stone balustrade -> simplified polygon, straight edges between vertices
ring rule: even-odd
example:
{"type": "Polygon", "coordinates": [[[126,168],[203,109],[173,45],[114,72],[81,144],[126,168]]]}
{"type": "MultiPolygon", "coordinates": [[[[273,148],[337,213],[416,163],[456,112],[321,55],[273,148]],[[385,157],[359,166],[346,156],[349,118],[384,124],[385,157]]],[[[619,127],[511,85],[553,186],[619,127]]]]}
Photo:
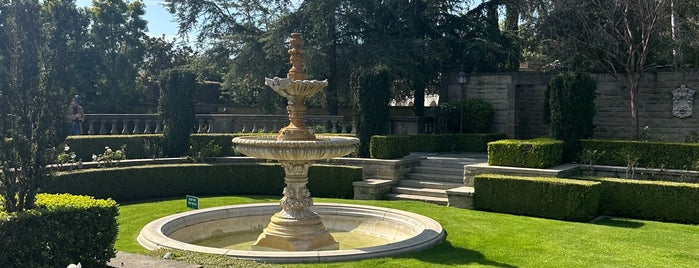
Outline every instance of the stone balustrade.
{"type": "MultiPolygon", "coordinates": [[[[288,117],[284,115],[232,114],[197,114],[195,118],[197,122],[193,127],[195,133],[242,133],[265,132],[277,132],[281,128],[289,124],[288,117]]],[[[85,120],[83,124],[83,133],[90,135],[100,135],[143,134],[162,133],[163,125],[157,114],[85,114],[85,120]]],[[[355,133],[351,116],[306,115],[307,125],[313,129],[315,133],[355,133]]]]}

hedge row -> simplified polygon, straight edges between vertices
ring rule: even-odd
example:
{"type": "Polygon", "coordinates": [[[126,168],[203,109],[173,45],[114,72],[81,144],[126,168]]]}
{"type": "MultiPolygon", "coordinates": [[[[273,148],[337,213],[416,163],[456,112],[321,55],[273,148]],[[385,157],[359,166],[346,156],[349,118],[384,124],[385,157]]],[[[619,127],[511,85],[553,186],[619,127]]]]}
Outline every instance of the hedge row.
{"type": "Polygon", "coordinates": [[[632,141],[614,140],[581,140],[581,150],[584,155],[587,152],[589,158],[590,152],[597,152],[592,159],[579,159],[584,162],[592,161],[596,165],[626,166],[633,163],[639,167],[658,168],[681,169],[695,169],[696,162],[699,157],[699,143],[682,143],[660,142],[632,141]]]}
{"type": "Polygon", "coordinates": [[[474,188],[477,189],[474,198],[474,208],[482,210],[563,220],[586,221],[595,217],[599,206],[601,189],[599,182],[553,178],[535,177],[519,177],[503,175],[484,174],[474,177],[474,188]]]}
{"type": "Polygon", "coordinates": [[[3,250],[0,250],[0,263],[4,267],[64,267],[71,263],[81,262],[83,267],[104,267],[109,260],[114,257],[116,252],[114,246],[118,231],[116,218],[118,214],[117,203],[113,200],[100,200],[84,196],[38,194],[36,202],[37,208],[22,213],[4,214],[0,211],[0,239],[3,250]]]}
{"type": "Polygon", "coordinates": [[[476,191],[474,198],[474,208],[483,210],[564,220],[587,220],[598,214],[653,220],[695,224],[699,224],[699,184],[656,181],[645,181],[611,178],[585,177],[573,179],[530,177],[519,177],[503,175],[481,174],[474,177],[474,187],[476,191]]]}
{"type": "Polygon", "coordinates": [[[634,218],[695,224],[699,223],[699,184],[656,181],[648,181],[611,178],[586,177],[582,179],[601,181],[601,188],[600,213],[634,218]]]}
{"type": "MultiPolygon", "coordinates": [[[[76,161],[81,160],[85,162],[92,161],[92,155],[104,153],[105,147],[109,147],[115,150],[124,145],[126,146],[126,158],[133,159],[162,157],[162,134],[144,134],[140,135],[95,135],[69,136],[65,142],[76,155],[76,161]]],[[[241,134],[193,134],[190,138],[193,153],[203,151],[210,142],[220,148],[219,152],[207,156],[235,156],[232,141],[234,137],[241,136],[241,134]]]]}
{"type": "Polygon", "coordinates": [[[532,168],[547,168],[557,166],[562,164],[562,159],[564,147],[563,141],[545,138],[539,138],[528,140],[514,140],[516,139],[501,140],[488,143],[488,164],[495,166],[506,166],[532,168]]]}
{"type": "MultiPolygon", "coordinates": [[[[157,165],[117,168],[80,170],[76,171],[59,173],[46,183],[43,192],[52,193],[68,193],[94,196],[98,198],[112,198],[120,202],[154,198],[179,197],[186,195],[281,195],[284,185],[284,170],[279,164],[234,163],[236,164],[197,164],[157,165]]],[[[310,168],[308,187],[314,197],[325,197],[353,199],[353,189],[352,182],[362,180],[362,168],[345,166],[315,165],[310,168]]]]}
{"type": "Polygon", "coordinates": [[[491,133],[484,134],[432,134],[400,135],[372,136],[370,143],[370,148],[371,158],[382,159],[392,159],[404,157],[411,152],[485,152],[489,142],[508,138],[505,134],[491,133]]]}

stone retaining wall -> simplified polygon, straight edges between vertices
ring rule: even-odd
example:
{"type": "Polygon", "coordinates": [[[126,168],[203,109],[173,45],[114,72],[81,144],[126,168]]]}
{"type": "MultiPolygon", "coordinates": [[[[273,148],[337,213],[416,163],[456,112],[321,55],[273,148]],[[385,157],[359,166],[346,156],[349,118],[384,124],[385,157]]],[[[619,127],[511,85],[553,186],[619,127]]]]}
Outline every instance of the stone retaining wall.
{"type": "MultiPolygon", "coordinates": [[[[524,72],[489,74],[468,74],[467,83],[461,85],[455,82],[459,71],[449,71],[447,87],[442,92],[447,94],[447,101],[463,97],[472,98],[480,98],[490,103],[495,110],[495,117],[491,131],[503,133],[516,138],[530,138],[548,135],[548,129],[543,123],[544,91],[554,74],[537,72],[524,72]]],[[[671,91],[683,85],[695,90],[699,90],[699,70],[678,70],[645,74],[641,83],[639,110],[639,118],[641,127],[646,129],[645,134],[648,138],[655,140],[683,141],[695,130],[699,129],[699,115],[694,115],[683,119],[673,116],[673,96],[671,91]]],[[[595,129],[593,138],[608,139],[630,139],[633,133],[628,90],[608,74],[592,74],[597,82],[597,114],[594,119],[595,129]]]]}

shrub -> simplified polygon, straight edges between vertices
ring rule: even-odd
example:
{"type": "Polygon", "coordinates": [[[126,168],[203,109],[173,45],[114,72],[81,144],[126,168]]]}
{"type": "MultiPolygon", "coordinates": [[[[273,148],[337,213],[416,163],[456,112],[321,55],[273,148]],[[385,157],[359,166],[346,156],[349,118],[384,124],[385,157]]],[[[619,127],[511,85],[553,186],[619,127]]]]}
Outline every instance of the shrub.
{"type": "Polygon", "coordinates": [[[556,74],[550,82],[545,93],[546,97],[545,106],[545,120],[548,125],[552,137],[561,140],[565,141],[565,148],[563,157],[564,161],[569,162],[574,160],[580,150],[579,139],[589,138],[593,133],[594,126],[593,121],[596,111],[594,100],[595,100],[596,81],[587,73],[573,72],[556,74]]]}
{"type": "Polygon", "coordinates": [[[494,114],[494,110],[490,104],[480,99],[467,99],[465,100],[458,100],[443,104],[433,109],[433,116],[435,124],[435,131],[438,133],[485,133],[489,131],[491,126],[494,114]]]}
{"type": "Polygon", "coordinates": [[[109,260],[115,256],[114,244],[117,236],[117,221],[118,209],[115,200],[101,200],[86,196],[74,196],[66,194],[53,195],[45,194],[38,194],[36,202],[37,208],[20,213],[4,214],[0,213],[0,240],[3,248],[0,252],[0,263],[5,267],[64,267],[68,264],[81,262],[84,267],[104,267],[109,260]]]}
{"type": "MultiPolygon", "coordinates": [[[[198,164],[158,165],[102,169],[80,170],[69,172],[63,172],[56,174],[53,179],[47,182],[43,190],[48,193],[68,193],[94,196],[100,198],[112,198],[120,202],[146,199],[184,196],[188,194],[197,195],[281,195],[284,185],[284,170],[279,164],[235,163],[233,164],[198,164]]],[[[309,171],[309,181],[308,186],[313,196],[326,197],[353,198],[353,193],[352,181],[362,180],[362,169],[357,167],[341,166],[313,165],[309,171]]]]}
{"type": "Polygon", "coordinates": [[[352,74],[352,89],[356,105],[355,110],[355,116],[356,132],[360,142],[357,154],[361,157],[366,157],[370,156],[370,141],[372,136],[386,133],[389,113],[389,107],[388,105],[390,97],[391,77],[387,67],[380,65],[370,70],[359,70],[352,74]]]}
{"type": "Polygon", "coordinates": [[[557,166],[562,164],[563,146],[563,141],[545,138],[538,138],[529,140],[517,140],[513,139],[496,141],[488,143],[488,164],[495,166],[506,166],[532,168],[547,168],[557,166]]]}
{"type": "Polygon", "coordinates": [[[606,214],[634,218],[696,224],[699,222],[699,184],[656,181],[647,181],[613,178],[606,178],[586,177],[582,179],[598,181],[601,183],[600,212],[606,214]]]}
{"type": "Polygon", "coordinates": [[[483,134],[432,134],[400,135],[372,136],[370,146],[371,158],[382,159],[393,159],[403,157],[413,152],[486,152],[488,142],[507,138],[506,134],[488,133],[483,134]]]}
{"type": "Polygon", "coordinates": [[[196,125],[194,105],[194,100],[196,85],[195,74],[190,71],[177,69],[173,69],[165,72],[160,79],[161,93],[158,110],[161,118],[164,124],[163,141],[163,149],[165,154],[172,157],[181,156],[187,152],[189,139],[194,123],[196,125]]]}
{"type": "Polygon", "coordinates": [[[581,140],[581,149],[584,151],[592,151],[603,152],[596,161],[596,165],[628,166],[631,159],[637,167],[680,169],[694,169],[696,159],[699,159],[699,144],[695,143],[652,142],[640,141],[608,140],[581,140]]]}
{"type": "Polygon", "coordinates": [[[474,187],[476,191],[474,197],[474,209],[540,217],[563,220],[586,221],[596,216],[600,200],[600,182],[554,178],[532,177],[522,177],[488,174],[482,174],[474,177],[474,187]]]}

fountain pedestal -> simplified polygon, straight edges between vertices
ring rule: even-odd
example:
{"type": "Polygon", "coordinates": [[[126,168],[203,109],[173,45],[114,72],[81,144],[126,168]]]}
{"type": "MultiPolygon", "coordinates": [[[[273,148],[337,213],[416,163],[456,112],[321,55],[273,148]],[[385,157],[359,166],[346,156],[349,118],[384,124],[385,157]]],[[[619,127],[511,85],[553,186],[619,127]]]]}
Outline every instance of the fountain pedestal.
{"type": "Polygon", "coordinates": [[[284,196],[280,201],[281,211],[273,215],[270,223],[253,245],[253,249],[262,250],[278,250],[299,251],[322,250],[339,250],[339,245],[324,226],[319,216],[308,208],[314,203],[306,186],[308,179],[308,170],[315,161],[289,161],[279,160],[280,164],[284,167],[286,187],[283,192],[284,196]]]}

